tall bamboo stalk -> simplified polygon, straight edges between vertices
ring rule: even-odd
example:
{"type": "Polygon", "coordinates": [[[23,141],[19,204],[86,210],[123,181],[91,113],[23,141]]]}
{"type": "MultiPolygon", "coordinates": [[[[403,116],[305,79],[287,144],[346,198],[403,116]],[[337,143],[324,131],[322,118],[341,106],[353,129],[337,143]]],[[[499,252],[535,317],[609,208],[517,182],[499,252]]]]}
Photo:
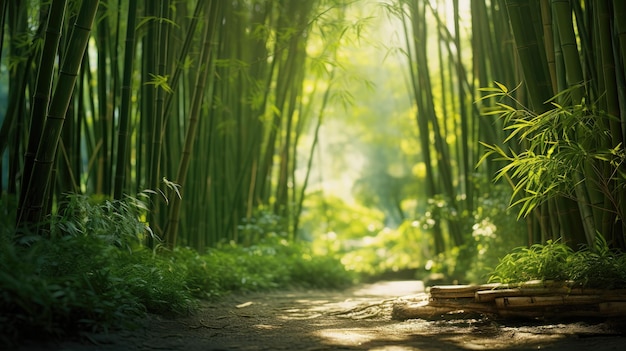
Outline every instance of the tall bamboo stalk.
{"type": "MultiPolygon", "coordinates": [[[[426,172],[426,195],[430,198],[434,198],[438,193],[439,183],[434,181],[436,179],[432,157],[431,144],[429,138],[429,130],[427,118],[420,118],[421,115],[426,115],[422,93],[426,88],[423,81],[419,79],[419,71],[421,68],[415,66],[423,64],[416,56],[418,52],[424,48],[425,44],[422,42],[426,37],[425,33],[420,32],[426,28],[423,24],[420,30],[419,24],[422,23],[424,17],[420,17],[418,3],[412,2],[409,14],[401,6],[398,10],[403,22],[404,37],[406,41],[408,65],[412,90],[418,109],[416,120],[419,133],[423,160],[426,172]]],[[[445,252],[445,244],[440,222],[436,221],[433,230],[434,251],[438,254],[445,252]]]]}
{"type": "MultiPolygon", "coordinates": [[[[189,121],[184,141],[184,145],[182,155],[175,178],[182,189],[183,194],[192,154],[196,138],[201,111],[201,107],[205,98],[205,88],[209,77],[213,77],[212,56],[212,40],[218,25],[217,17],[218,11],[213,9],[206,15],[206,22],[204,32],[203,48],[197,73],[195,92],[192,99],[189,114],[189,121]]],[[[179,227],[181,198],[173,196],[169,216],[166,234],[166,242],[171,248],[176,245],[179,227]]],[[[215,3],[219,8],[218,2],[212,1],[211,9],[215,3]]]]}
{"type": "Polygon", "coordinates": [[[37,152],[29,184],[23,186],[22,190],[26,193],[24,199],[24,207],[17,220],[18,225],[39,223],[45,214],[43,212],[46,189],[53,180],[50,176],[66,112],[73,92],[76,79],[90,35],[90,31],[97,11],[99,2],[96,0],[83,3],[72,30],[68,48],[59,73],[59,78],[50,103],[42,136],[37,152]]]}
{"type": "Polygon", "coordinates": [[[4,42],[5,26],[6,15],[8,11],[9,4],[9,0],[0,0],[0,54],[2,51],[3,46],[4,42]]]}
{"type": "Polygon", "coordinates": [[[111,194],[111,173],[112,138],[113,110],[112,100],[114,96],[112,89],[113,80],[111,79],[112,73],[108,62],[110,58],[111,48],[114,44],[110,40],[110,34],[111,32],[106,7],[99,7],[100,20],[96,24],[96,41],[98,46],[97,55],[97,66],[96,75],[98,84],[95,87],[97,94],[98,118],[95,121],[98,127],[94,130],[100,145],[97,155],[97,162],[98,166],[94,170],[96,175],[97,193],[111,194]]]}
{"type": "Polygon", "coordinates": [[[325,90],[317,115],[317,120],[313,134],[313,140],[311,145],[309,151],[305,176],[301,187],[299,196],[293,200],[296,202],[293,229],[293,234],[297,235],[299,227],[299,222],[302,211],[306,193],[309,181],[315,154],[320,137],[320,130],[323,124],[324,116],[332,87],[332,82],[334,75],[334,71],[331,71],[328,79],[330,83],[325,90]]]}
{"type": "Polygon", "coordinates": [[[536,3],[523,0],[506,0],[506,6],[511,24],[511,28],[514,36],[517,53],[519,57],[527,92],[532,106],[538,113],[544,112],[548,108],[544,104],[551,97],[552,83],[547,79],[549,76],[549,70],[546,63],[542,40],[538,39],[536,31],[527,29],[528,18],[532,18],[532,13],[540,13],[539,8],[536,3]]]}
{"type": "MultiPolygon", "coordinates": [[[[39,61],[37,79],[31,113],[29,137],[26,152],[24,156],[23,179],[23,184],[29,184],[36,153],[39,142],[41,138],[48,106],[53,76],[55,59],[50,57],[45,53],[57,53],[61,35],[61,27],[65,14],[66,0],[54,0],[51,5],[47,24],[42,52],[39,61]]],[[[21,213],[24,203],[26,192],[21,191],[18,206],[18,213],[21,213]]]]}
{"type": "Polygon", "coordinates": [[[119,116],[117,155],[115,172],[114,191],[113,195],[115,199],[121,199],[125,187],[126,177],[126,171],[128,167],[128,162],[129,150],[126,148],[129,143],[129,128],[131,100],[131,92],[135,50],[135,26],[137,11],[137,0],[129,0],[128,5],[128,11],[127,28],[124,52],[124,70],[121,89],[121,104],[119,116]]]}
{"type": "MultiPolygon", "coordinates": [[[[145,33],[142,38],[141,63],[140,115],[138,137],[135,145],[137,162],[135,169],[137,179],[136,190],[145,189],[156,190],[152,182],[157,178],[153,176],[153,134],[155,131],[155,120],[154,116],[155,98],[155,88],[148,83],[151,79],[150,75],[156,72],[157,32],[158,34],[157,21],[147,20],[143,25],[145,33]]],[[[144,5],[144,9],[143,13],[146,18],[151,18],[158,17],[158,1],[147,1],[144,5]]],[[[157,236],[159,231],[156,214],[150,211],[147,216],[148,223],[157,230],[157,236]]],[[[147,245],[153,247],[155,243],[153,237],[149,236],[147,239],[147,245]]]]}

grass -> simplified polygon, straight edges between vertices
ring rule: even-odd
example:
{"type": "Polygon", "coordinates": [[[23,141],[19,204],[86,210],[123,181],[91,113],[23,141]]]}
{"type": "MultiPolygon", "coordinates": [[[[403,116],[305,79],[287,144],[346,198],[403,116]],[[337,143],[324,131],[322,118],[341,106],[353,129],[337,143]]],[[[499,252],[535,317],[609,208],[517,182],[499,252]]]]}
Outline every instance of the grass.
{"type": "MultiPolygon", "coordinates": [[[[291,287],[339,288],[348,286],[357,280],[357,271],[348,272],[335,254],[316,255],[310,245],[287,240],[269,229],[256,244],[244,246],[228,242],[202,253],[183,247],[168,250],[161,247],[152,250],[140,244],[148,231],[140,219],[145,208],[138,199],[128,198],[123,201],[94,201],[86,197],[73,195],[63,205],[59,215],[49,221],[51,233],[47,237],[23,234],[16,236],[11,227],[14,214],[10,213],[15,206],[4,197],[0,206],[0,328],[0,343],[4,345],[16,344],[25,337],[35,335],[45,338],[66,337],[68,333],[105,332],[113,328],[133,328],[147,312],[171,316],[193,313],[199,299],[215,299],[228,294],[291,287]]],[[[575,251],[563,243],[553,242],[515,250],[501,259],[490,280],[506,283],[522,282],[534,279],[572,281],[585,287],[626,288],[626,256],[610,249],[604,240],[599,236],[595,246],[575,251]]]]}
{"type": "Polygon", "coordinates": [[[188,314],[194,311],[199,299],[213,299],[234,292],[258,291],[289,286],[312,286],[322,288],[336,288],[350,285],[354,279],[335,258],[314,256],[306,245],[289,242],[279,237],[270,235],[257,245],[245,247],[229,243],[203,254],[187,248],[177,248],[172,251],[159,247],[153,251],[140,244],[147,227],[139,220],[143,205],[137,199],[129,198],[123,201],[91,201],[88,197],[72,195],[64,205],[60,215],[50,221],[52,230],[49,237],[22,234],[18,238],[10,228],[10,205],[0,206],[2,226],[0,230],[0,344],[13,345],[28,336],[37,335],[43,338],[67,337],[68,333],[105,332],[115,327],[132,328],[147,312],[173,316],[188,314]]]}
{"type": "Polygon", "coordinates": [[[534,280],[548,280],[569,282],[582,287],[607,289],[626,288],[626,255],[620,251],[611,250],[603,237],[598,235],[594,247],[585,246],[576,252],[565,243],[550,241],[543,245],[537,243],[529,248],[517,248],[502,258],[491,276],[490,281],[505,283],[519,283],[534,280]]]}

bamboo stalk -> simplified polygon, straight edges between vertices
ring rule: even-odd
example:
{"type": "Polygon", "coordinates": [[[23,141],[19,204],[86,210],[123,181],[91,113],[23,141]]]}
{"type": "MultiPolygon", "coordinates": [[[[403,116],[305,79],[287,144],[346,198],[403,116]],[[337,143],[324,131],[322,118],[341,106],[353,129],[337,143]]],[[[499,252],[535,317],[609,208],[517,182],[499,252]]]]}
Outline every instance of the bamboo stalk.
{"type": "Polygon", "coordinates": [[[552,86],[552,95],[556,95],[558,91],[555,55],[554,48],[553,28],[552,19],[552,13],[550,5],[550,0],[540,0],[543,29],[544,44],[548,66],[550,74],[552,86]]]}
{"type": "Polygon", "coordinates": [[[128,11],[127,28],[124,53],[124,71],[121,89],[121,104],[119,117],[117,158],[115,172],[114,191],[113,195],[115,199],[121,199],[125,185],[129,151],[127,147],[130,135],[129,130],[129,123],[131,116],[130,106],[131,100],[131,91],[134,59],[135,53],[135,25],[137,10],[137,0],[129,0],[128,5],[128,11]]]}
{"type": "Polygon", "coordinates": [[[532,18],[532,14],[536,9],[531,6],[537,3],[524,0],[507,0],[506,5],[512,30],[515,40],[516,49],[520,62],[526,86],[525,92],[528,93],[532,108],[538,113],[546,112],[547,108],[545,102],[552,96],[551,91],[551,84],[549,81],[549,71],[544,59],[545,55],[543,49],[540,45],[541,41],[537,36],[534,30],[528,30],[527,25],[528,18],[532,18]]]}
{"type": "Polygon", "coordinates": [[[329,82],[331,82],[325,90],[317,117],[317,122],[314,130],[312,143],[309,149],[309,152],[305,176],[300,191],[299,197],[295,200],[297,205],[296,206],[293,229],[294,235],[298,232],[300,215],[302,211],[304,202],[306,189],[307,189],[313,162],[314,156],[319,139],[319,133],[323,122],[324,112],[327,105],[330,94],[332,84],[332,80],[334,76],[334,70],[330,72],[329,82]]]}
{"type": "MultiPolygon", "coordinates": [[[[54,59],[49,58],[48,53],[57,53],[59,46],[61,34],[61,27],[63,23],[65,12],[66,0],[56,0],[51,3],[42,51],[39,61],[38,71],[33,104],[31,111],[29,137],[26,151],[24,156],[23,177],[23,184],[29,184],[36,153],[38,148],[44,126],[46,114],[50,97],[54,70],[54,59]]],[[[26,193],[23,189],[20,193],[17,213],[21,215],[26,193]]]]}
{"type": "MultiPolygon", "coordinates": [[[[435,181],[436,175],[433,157],[434,152],[429,137],[430,133],[427,118],[428,112],[425,106],[425,97],[422,92],[430,89],[420,77],[421,67],[423,62],[422,57],[418,57],[419,53],[425,51],[425,45],[421,38],[426,38],[426,34],[421,32],[425,30],[425,18],[423,15],[424,11],[420,11],[419,2],[410,2],[408,12],[403,8],[401,2],[395,10],[402,21],[407,57],[410,82],[412,90],[413,98],[417,107],[417,112],[415,118],[419,135],[422,157],[425,166],[426,176],[426,181],[425,194],[428,198],[432,198],[439,193],[440,183],[435,181]]],[[[433,229],[434,250],[436,254],[441,253],[445,251],[445,243],[441,226],[437,220],[433,229]]]]}
{"type": "MultiPolygon", "coordinates": [[[[178,166],[176,180],[182,189],[185,185],[197,132],[199,119],[201,111],[201,106],[204,100],[205,88],[208,77],[213,75],[214,68],[211,64],[212,58],[212,48],[211,41],[218,25],[217,16],[207,16],[207,23],[205,26],[202,55],[200,61],[200,68],[197,73],[195,93],[191,102],[190,117],[185,136],[182,157],[178,166]]],[[[176,245],[178,230],[178,223],[180,219],[180,214],[181,198],[177,197],[172,197],[172,201],[166,233],[166,244],[172,248],[176,245]]],[[[209,14],[217,13],[217,11],[211,11],[209,14]]]]}
{"type": "Polygon", "coordinates": [[[82,3],[79,14],[73,28],[65,58],[61,67],[59,79],[50,104],[42,137],[34,164],[30,182],[25,189],[24,211],[18,218],[18,225],[29,223],[34,224],[40,222],[43,217],[46,189],[52,181],[51,176],[53,164],[65,116],[74,88],[77,76],[89,38],[91,29],[98,7],[99,0],[82,3]]]}
{"type": "MultiPolygon", "coordinates": [[[[568,87],[573,87],[578,86],[584,82],[582,67],[580,60],[580,56],[576,42],[576,36],[574,32],[572,16],[572,11],[569,0],[552,0],[552,6],[558,30],[560,44],[562,49],[565,66],[565,70],[568,87]]],[[[584,91],[580,88],[572,91],[573,104],[580,103],[584,91]]]]}
{"type": "Polygon", "coordinates": [[[95,37],[98,48],[97,53],[97,64],[96,75],[98,84],[95,87],[98,105],[97,117],[95,120],[97,127],[95,127],[101,147],[98,149],[98,162],[99,166],[94,170],[98,175],[98,187],[95,192],[110,195],[112,192],[112,169],[113,127],[113,106],[112,101],[115,95],[113,88],[113,71],[111,73],[109,61],[113,43],[111,43],[109,20],[107,13],[107,9],[104,5],[98,11],[100,19],[96,24],[96,33],[95,37]]]}

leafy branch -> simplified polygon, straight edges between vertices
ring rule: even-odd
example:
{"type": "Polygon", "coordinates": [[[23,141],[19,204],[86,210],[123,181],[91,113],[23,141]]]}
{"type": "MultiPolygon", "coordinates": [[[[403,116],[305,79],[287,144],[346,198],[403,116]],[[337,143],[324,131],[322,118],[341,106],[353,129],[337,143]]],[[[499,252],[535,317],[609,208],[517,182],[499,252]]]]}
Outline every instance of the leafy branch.
{"type": "Polygon", "coordinates": [[[153,74],[151,73],[149,74],[152,78],[153,79],[150,81],[144,84],[156,86],[154,87],[156,88],[160,88],[164,90],[165,92],[169,93],[173,93],[173,90],[168,83],[169,76],[165,75],[165,76],[157,74],[153,74]]]}
{"type": "Polygon", "coordinates": [[[548,101],[553,108],[541,114],[535,113],[516,99],[505,86],[496,82],[497,86],[481,89],[486,93],[480,100],[495,98],[499,100],[495,105],[484,112],[484,116],[497,116],[503,120],[507,134],[504,143],[516,142],[517,150],[513,147],[505,148],[494,144],[480,143],[487,149],[478,164],[491,157],[506,163],[497,173],[494,180],[507,179],[513,188],[511,206],[521,205],[518,217],[525,217],[541,204],[550,199],[561,196],[573,199],[578,203],[589,245],[598,230],[594,224],[593,210],[615,213],[618,218],[623,218],[620,200],[616,190],[624,187],[626,178],[623,168],[626,155],[622,144],[611,145],[611,138],[606,128],[612,117],[603,112],[594,104],[583,101],[579,104],[571,104],[571,89],[563,91],[548,101]],[[610,206],[599,204],[589,198],[594,194],[602,194],[609,199],[610,206]]]}

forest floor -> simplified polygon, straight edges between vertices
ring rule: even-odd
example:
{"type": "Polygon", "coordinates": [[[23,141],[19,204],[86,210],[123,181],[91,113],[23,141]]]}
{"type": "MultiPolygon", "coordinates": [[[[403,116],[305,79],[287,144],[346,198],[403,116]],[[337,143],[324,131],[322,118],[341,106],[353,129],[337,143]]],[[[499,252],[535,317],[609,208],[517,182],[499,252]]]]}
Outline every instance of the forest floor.
{"type": "Polygon", "coordinates": [[[424,292],[420,281],[401,281],[362,285],[345,291],[293,290],[228,296],[217,302],[204,302],[199,311],[192,316],[169,319],[150,315],[139,330],[112,332],[106,335],[93,335],[80,341],[69,341],[50,343],[28,342],[19,351],[60,350],[88,351],[99,350],[179,350],[183,351],[208,350],[295,350],[299,351],[348,350],[432,351],[437,350],[594,350],[623,350],[626,345],[626,323],[614,321],[512,321],[466,316],[462,318],[431,321],[417,320],[398,321],[391,318],[392,303],[399,297],[424,292]]]}

